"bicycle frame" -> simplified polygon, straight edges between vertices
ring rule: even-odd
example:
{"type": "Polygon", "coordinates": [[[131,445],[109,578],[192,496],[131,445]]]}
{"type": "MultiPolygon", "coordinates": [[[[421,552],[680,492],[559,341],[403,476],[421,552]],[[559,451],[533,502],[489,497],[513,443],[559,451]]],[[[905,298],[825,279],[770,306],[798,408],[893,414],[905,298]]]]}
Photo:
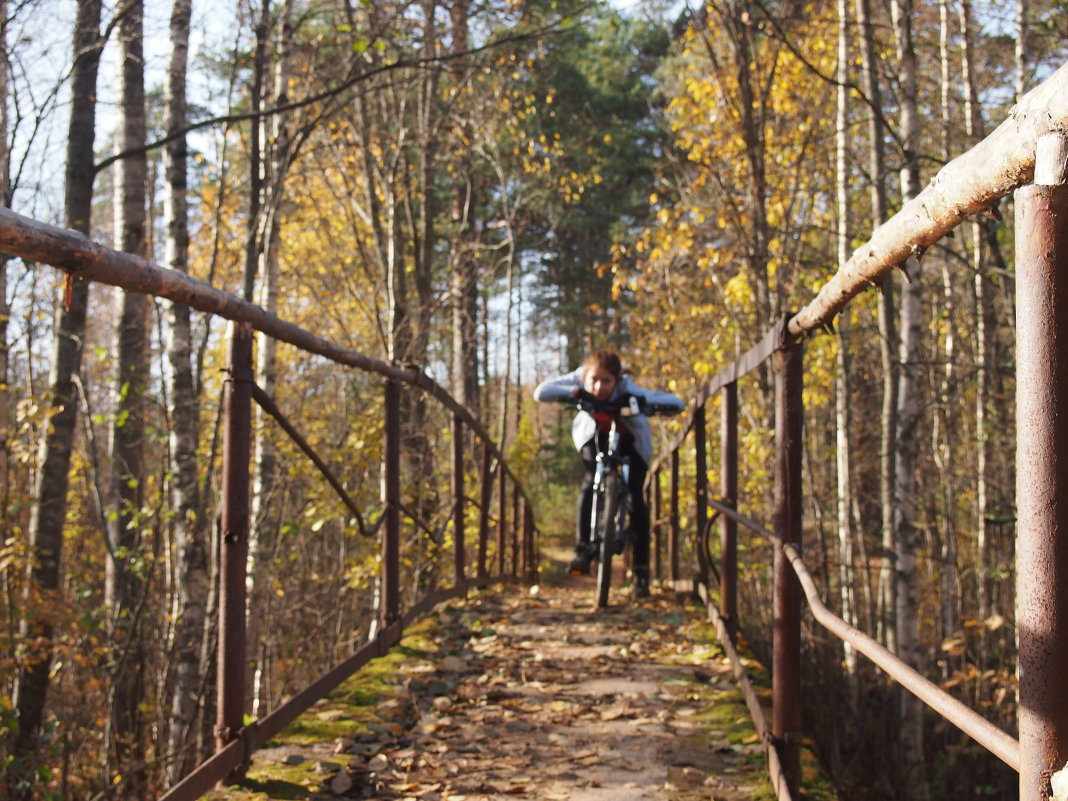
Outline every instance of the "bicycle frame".
{"type": "Polygon", "coordinates": [[[598,525],[604,504],[607,471],[616,469],[620,470],[622,495],[617,515],[620,521],[625,520],[629,498],[628,494],[630,466],[628,457],[618,455],[620,436],[617,425],[614,420],[608,436],[608,446],[597,451],[593,488],[595,501],[591,513],[591,541],[598,546],[600,542],[601,532],[598,525]]]}
{"type": "Polygon", "coordinates": [[[598,447],[593,489],[594,496],[591,513],[590,543],[597,556],[597,606],[603,607],[607,606],[609,588],[611,583],[611,569],[612,555],[623,552],[624,538],[629,528],[626,524],[629,504],[629,480],[630,466],[628,457],[619,453],[621,435],[618,424],[618,414],[614,414],[605,448],[598,447]]]}

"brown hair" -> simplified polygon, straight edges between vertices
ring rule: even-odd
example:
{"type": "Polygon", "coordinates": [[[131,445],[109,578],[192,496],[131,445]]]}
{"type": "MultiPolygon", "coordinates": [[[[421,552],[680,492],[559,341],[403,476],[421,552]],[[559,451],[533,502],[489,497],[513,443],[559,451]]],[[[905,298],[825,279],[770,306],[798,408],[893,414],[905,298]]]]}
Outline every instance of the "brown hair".
{"type": "Polygon", "coordinates": [[[622,367],[620,357],[615,353],[606,349],[602,349],[590,354],[583,364],[586,369],[599,368],[607,370],[618,382],[622,375],[622,367]]]}

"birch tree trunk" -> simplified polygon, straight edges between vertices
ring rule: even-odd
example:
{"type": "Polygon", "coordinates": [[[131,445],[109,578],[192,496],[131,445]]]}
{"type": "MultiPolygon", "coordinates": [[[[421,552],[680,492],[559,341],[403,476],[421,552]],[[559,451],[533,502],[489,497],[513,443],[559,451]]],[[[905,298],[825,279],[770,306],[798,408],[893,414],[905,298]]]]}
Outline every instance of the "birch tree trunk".
{"type": "Polygon", "coordinates": [[[243,299],[250,302],[254,300],[257,276],[259,270],[263,239],[261,229],[264,177],[262,173],[262,122],[260,116],[263,103],[263,87],[267,65],[267,51],[271,17],[270,10],[270,0],[263,0],[255,31],[255,46],[252,67],[252,81],[250,89],[250,110],[253,114],[249,134],[249,190],[248,229],[246,233],[243,275],[243,299]]]}
{"type": "MultiPolygon", "coordinates": [[[[845,314],[839,318],[837,338],[836,407],[837,499],[837,517],[839,556],[839,588],[841,617],[852,626],[856,624],[854,589],[854,557],[853,550],[851,456],[849,437],[850,423],[849,390],[849,358],[845,314]]],[[[839,265],[846,264],[850,255],[850,221],[848,165],[850,160],[848,131],[849,117],[848,94],[849,64],[849,0],[838,0],[838,39],[836,145],[837,253],[839,265]]],[[[850,698],[855,701],[856,651],[848,644],[843,643],[843,658],[851,684],[850,698]]]]}
{"type": "Polygon", "coordinates": [[[1028,37],[1030,24],[1028,0],[1016,0],[1015,11],[1015,25],[1016,37],[1014,55],[1015,100],[1018,101],[1027,91],[1028,78],[1027,65],[1029,54],[1028,37]]]}
{"type": "MultiPolygon", "coordinates": [[[[919,669],[920,663],[916,569],[917,450],[921,408],[918,387],[921,352],[922,316],[921,263],[912,255],[903,265],[907,282],[902,292],[901,313],[900,373],[898,383],[898,423],[896,447],[894,523],[895,532],[897,653],[906,662],[919,669]]],[[[893,0],[891,7],[898,62],[898,75],[900,86],[900,140],[903,146],[903,166],[900,174],[902,199],[905,203],[920,193],[920,180],[918,154],[919,126],[917,107],[916,61],[912,38],[912,0],[893,0]]],[[[901,737],[906,771],[903,783],[909,798],[924,799],[928,796],[923,757],[922,705],[911,693],[901,692],[899,696],[901,701],[901,737]]]]}
{"type": "MultiPolygon", "coordinates": [[[[880,447],[879,476],[882,542],[884,554],[880,572],[875,617],[877,638],[891,650],[896,648],[894,617],[896,610],[896,589],[892,556],[894,539],[893,510],[896,430],[897,426],[897,328],[895,318],[894,279],[890,274],[881,281],[878,303],[879,348],[882,373],[882,401],[880,421],[880,447]]],[[[857,25],[860,35],[862,87],[869,106],[868,123],[868,166],[871,177],[870,196],[872,230],[876,229],[886,220],[887,214],[884,130],[870,0],[856,0],[857,25]]]]}
{"type": "MultiPolygon", "coordinates": [[[[200,502],[197,451],[199,432],[199,404],[194,381],[190,308],[173,302],[169,306],[169,344],[171,420],[170,445],[174,466],[171,494],[173,508],[174,548],[176,555],[175,641],[173,645],[174,681],[168,739],[167,784],[174,784],[195,763],[196,719],[201,696],[200,656],[204,643],[206,606],[208,595],[208,558],[205,537],[205,515],[200,502]]],[[[175,0],[170,21],[171,53],[166,86],[167,135],[175,137],[164,151],[166,180],[165,213],[167,224],[166,265],[177,272],[188,274],[187,141],[180,133],[187,123],[186,81],[192,0],[175,0]]]]}
{"type": "MultiPolygon", "coordinates": [[[[270,711],[269,668],[271,657],[270,619],[271,609],[270,595],[263,590],[278,523],[270,513],[276,486],[277,456],[270,429],[270,421],[258,405],[255,409],[254,470],[251,505],[251,527],[247,583],[249,642],[255,650],[252,697],[252,717],[257,718],[270,711]]],[[[277,314],[280,279],[280,228],[284,186],[290,160],[291,138],[288,115],[275,114],[269,120],[253,122],[260,129],[261,161],[265,168],[260,218],[253,223],[263,234],[258,252],[261,268],[260,305],[271,314],[277,314]]],[[[263,29],[269,37],[273,29],[277,39],[273,69],[270,106],[277,107],[286,104],[293,26],[293,0],[285,0],[277,14],[277,22],[263,29]]],[[[269,397],[274,397],[277,389],[277,342],[273,337],[257,334],[257,382],[269,397]]]]}
{"type": "MultiPolygon", "coordinates": [[[[972,264],[975,276],[974,281],[975,304],[973,313],[976,333],[976,384],[975,415],[977,458],[976,508],[977,545],[976,560],[978,579],[977,584],[979,619],[984,620],[994,613],[992,594],[992,548],[989,523],[990,503],[989,499],[990,423],[986,414],[990,395],[991,325],[993,314],[987,264],[987,257],[999,264],[1001,260],[994,222],[973,217],[970,225],[972,242],[972,264]]],[[[969,146],[983,138],[985,132],[980,110],[972,60],[971,0],[962,0],[959,10],[959,21],[961,40],[961,83],[964,89],[964,107],[965,129],[969,146]]]]}
{"type": "MultiPolygon", "coordinates": [[[[144,791],[142,717],[140,708],[145,687],[141,600],[149,582],[135,560],[143,546],[141,539],[144,475],[145,398],[148,354],[147,295],[125,291],[118,334],[117,404],[111,435],[112,475],[112,498],[116,506],[108,529],[111,554],[106,577],[105,600],[111,611],[114,634],[114,664],[110,725],[110,750],[113,767],[127,779],[126,795],[138,798],[144,791]]],[[[119,10],[119,149],[124,152],[144,145],[146,134],[143,53],[143,0],[128,0],[119,10]]],[[[143,152],[119,160],[116,184],[116,237],[122,251],[146,256],[146,158],[143,152]]]]}
{"type": "MultiPolygon", "coordinates": [[[[41,445],[39,478],[28,528],[33,560],[27,589],[43,600],[56,596],[60,588],[59,568],[62,551],[70,463],[77,418],[77,397],[74,379],[80,368],[89,291],[87,281],[71,278],[65,296],[56,304],[57,320],[50,375],[51,403],[55,411],[41,445]]],[[[90,231],[93,185],[96,84],[103,40],[100,35],[102,0],[78,0],[73,38],[73,68],[71,74],[71,110],[67,141],[64,214],[66,227],[88,235],[90,231]]],[[[14,801],[29,801],[37,795],[33,783],[49,681],[53,625],[46,616],[31,616],[20,622],[20,638],[33,637],[42,643],[39,660],[20,664],[13,701],[17,726],[4,774],[9,796],[14,801]]]]}
{"type": "MultiPolygon", "coordinates": [[[[943,351],[945,362],[940,386],[936,433],[932,440],[932,449],[942,477],[941,564],[941,613],[942,639],[958,631],[959,619],[957,601],[958,572],[956,539],[957,489],[955,478],[956,461],[955,430],[951,408],[954,387],[956,295],[948,253],[941,258],[943,301],[941,312],[943,323],[943,351]]],[[[939,0],[940,23],[941,111],[943,146],[943,158],[947,162],[952,158],[951,105],[952,82],[950,64],[949,41],[951,37],[948,0],[939,0]]]]}

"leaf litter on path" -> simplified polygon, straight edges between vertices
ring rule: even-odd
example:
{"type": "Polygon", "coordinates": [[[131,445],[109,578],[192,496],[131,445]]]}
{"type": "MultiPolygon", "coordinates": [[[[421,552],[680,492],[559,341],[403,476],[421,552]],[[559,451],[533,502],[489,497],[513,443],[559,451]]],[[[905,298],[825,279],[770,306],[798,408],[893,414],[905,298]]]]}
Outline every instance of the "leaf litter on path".
{"type": "MultiPolygon", "coordinates": [[[[736,747],[751,731],[729,743],[705,714],[717,698],[733,691],[727,670],[702,621],[703,611],[685,607],[672,595],[660,594],[639,603],[595,610],[590,585],[542,588],[538,594],[485,592],[443,608],[419,634],[434,646],[422,645],[401,664],[391,696],[372,706],[378,720],[368,723],[365,709],[350,710],[355,730],[347,753],[335,754],[338,740],[287,748],[285,734],[253,756],[250,786],[212,793],[213,799],[290,798],[413,799],[420,801],[485,801],[504,798],[565,799],[572,801],[698,801],[753,801],[771,797],[760,747],[736,747]],[[289,794],[277,797],[265,792],[272,774],[297,752],[312,764],[332,759],[340,768],[330,774],[309,772],[286,783],[289,794]]],[[[345,706],[330,705],[331,719],[345,706]]]]}

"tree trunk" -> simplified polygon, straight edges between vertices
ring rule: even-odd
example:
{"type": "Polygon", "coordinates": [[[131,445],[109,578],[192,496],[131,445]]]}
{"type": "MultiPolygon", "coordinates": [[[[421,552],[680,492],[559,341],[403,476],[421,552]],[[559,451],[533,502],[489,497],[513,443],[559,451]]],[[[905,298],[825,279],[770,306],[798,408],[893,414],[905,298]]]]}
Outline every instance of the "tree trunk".
{"type": "MultiPolygon", "coordinates": [[[[916,257],[910,256],[903,266],[906,278],[901,304],[900,373],[898,383],[898,416],[894,518],[896,570],[896,623],[898,656],[916,668],[921,670],[916,573],[917,450],[921,411],[919,392],[922,321],[922,296],[921,265],[916,257]]],[[[905,202],[917,196],[920,190],[918,151],[919,127],[917,108],[916,60],[912,40],[912,0],[894,0],[891,7],[898,60],[898,73],[901,89],[900,127],[899,136],[903,146],[903,167],[901,171],[901,194],[905,202]]],[[[901,739],[905,763],[904,785],[910,798],[923,799],[928,796],[923,757],[922,705],[911,693],[901,692],[901,739]]]]}
{"type": "MultiPolygon", "coordinates": [[[[479,320],[478,265],[475,251],[478,235],[474,215],[475,190],[468,150],[461,146],[457,160],[456,177],[451,216],[457,228],[453,241],[451,290],[453,318],[453,370],[454,394],[477,415],[479,407],[479,389],[478,324],[479,320]]],[[[453,53],[460,53],[468,50],[468,0],[459,0],[451,6],[453,53]]],[[[452,72],[457,91],[461,91],[466,81],[463,65],[456,61],[452,72]]],[[[457,132],[459,142],[470,141],[470,122],[463,119],[457,132]]]]}
{"type": "Polygon", "coordinates": [[[246,233],[242,299],[250,302],[254,300],[256,283],[262,247],[262,236],[260,228],[265,179],[262,174],[262,121],[259,115],[262,110],[263,90],[266,68],[268,39],[270,28],[270,0],[263,0],[255,32],[256,43],[252,67],[252,84],[250,88],[250,104],[253,117],[250,123],[249,142],[249,190],[248,229],[246,233]]]}
{"type": "MultiPolygon", "coordinates": [[[[837,522],[839,546],[839,592],[841,617],[851,625],[856,625],[854,589],[854,557],[853,550],[851,456],[850,444],[849,361],[845,314],[839,320],[837,340],[836,406],[837,502],[837,522]]],[[[848,130],[849,120],[848,92],[849,66],[849,25],[847,0],[838,0],[838,40],[836,140],[837,250],[839,264],[846,264],[850,255],[850,221],[848,164],[850,160],[848,130]]],[[[843,643],[843,657],[851,685],[850,699],[855,702],[856,651],[848,644],[843,643]]]]}
{"type": "MultiPolygon", "coordinates": [[[[976,561],[977,572],[978,616],[983,621],[994,613],[992,580],[993,558],[989,524],[989,465],[991,425],[987,418],[987,407],[990,395],[990,362],[993,357],[991,344],[993,311],[991,302],[986,253],[995,266],[1002,261],[996,234],[996,222],[973,217],[970,225],[973,243],[972,264],[975,274],[974,284],[975,300],[974,315],[976,334],[976,386],[975,415],[977,458],[976,509],[977,546],[976,561]]],[[[970,0],[962,0],[959,10],[959,21],[961,40],[961,82],[964,89],[965,127],[969,146],[979,141],[985,133],[978,97],[973,64],[971,9],[970,0]]],[[[1022,1],[1023,10],[1019,12],[1026,16],[1026,3],[1022,1]]]]}
{"type": "Polygon", "coordinates": [[[753,28],[752,9],[743,9],[739,0],[728,0],[726,15],[721,19],[732,43],[732,53],[739,94],[739,110],[749,172],[748,191],[748,203],[752,229],[752,238],[747,256],[749,271],[753,279],[759,326],[767,325],[778,316],[781,307],[782,283],[773,300],[767,271],[769,232],[766,207],[767,185],[765,164],[766,152],[761,115],[762,101],[757,98],[753,83],[753,28]]]}
{"type": "MultiPolygon", "coordinates": [[[[114,660],[110,726],[112,766],[126,778],[127,795],[138,798],[144,791],[142,718],[140,707],[144,692],[144,647],[140,632],[142,599],[147,587],[147,577],[133,564],[142,547],[141,536],[144,477],[145,396],[148,374],[148,297],[142,293],[125,292],[119,329],[116,415],[112,430],[112,498],[116,506],[109,525],[110,556],[104,597],[111,611],[114,634],[114,660]]],[[[145,144],[146,130],[143,62],[143,0],[130,0],[119,10],[119,149],[123,152],[145,144]]],[[[119,160],[116,184],[116,237],[122,251],[146,256],[146,157],[142,152],[119,160]]]]}
{"type": "MultiPolygon", "coordinates": [[[[877,638],[889,648],[897,647],[893,621],[896,604],[896,586],[894,581],[893,548],[893,505],[895,460],[894,447],[897,425],[897,329],[895,319],[893,275],[888,275],[881,281],[878,308],[879,343],[882,380],[882,401],[880,421],[880,447],[879,476],[882,544],[884,553],[879,578],[875,617],[877,638]]],[[[886,176],[883,139],[884,131],[874,38],[874,29],[869,0],[856,0],[857,25],[860,33],[862,86],[869,105],[868,122],[868,163],[871,176],[870,196],[872,229],[876,229],[887,219],[886,176]]]]}
{"type": "MultiPolygon", "coordinates": [[[[200,656],[203,646],[208,585],[208,558],[205,537],[205,515],[200,502],[197,451],[199,432],[199,404],[194,381],[190,308],[171,302],[169,342],[171,421],[170,443],[175,472],[171,487],[177,590],[173,652],[174,678],[168,745],[167,784],[174,784],[195,762],[196,720],[201,694],[200,656]]],[[[167,225],[166,262],[169,269],[188,274],[187,144],[185,136],[177,134],[187,123],[186,81],[192,0],[174,0],[170,25],[172,49],[166,85],[167,133],[176,137],[167,146],[164,154],[167,189],[165,200],[167,225]]]]}
{"type": "Polygon", "coordinates": [[[1016,0],[1015,13],[1015,21],[1016,38],[1014,52],[1014,78],[1015,100],[1017,101],[1025,94],[1029,82],[1027,64],[1029,56],[1028,36],[1030,25],[1028,0],[1016,0]]]}
{"type": "MultiPolygon", "coordinates": [[[[257,718],[270,711],[270,689],[267,675],[271,646],[269,623],[271,608],[270,596],[263,589],[279,523],[271,513],[276,486],[277,456],[271,433],[271,423],[261,408],[256,407],[253,481],[251,507],[251,525],[247,580],[248,618],[248,638],[255,666],[252,695],[252,717],[257,718]]],[[[291,135],[288,115],[276,114],[267,122],[256,122],[261,132],[261,162],[266,168],[260,218],[251,222],[263,235],[258,251],[261,277],[260,305],[271,314],[277,314],[280,283],[280,230],[283,189],[291,155],[291,135]]],[[[276,23],[262,29],[270,37],[273,28],[277,37],[270,107],[286,105],[292,37],[293,0],[286,0],[278,11],[276,23]]],[[[260,333],[257,337],[257,382],[266,394],[273,399],[277,389],[277,340],[260,333]]],[[[264,64],[261,69],[266,74],[268,66],[264,64]]],[[[266,43],[261,52],[269,52],[266,43]]]]}
{"type": "MultiPolygon", "coordinates": [[[[955,443],[956,431],[951,407],[954,387],[954,365],[956,354],[955,317],[955,292],[950,257],[947,253],[941,259],[943,294],[941,314],[943,321],[943,350],[945,361],[939,395],[936,435],[932,439],[932,450],[941,475],[942,506],[940,531],[941,541],[940,565],[941,569],[941,611],[942,639],[957,632],[960,624],[958,612],[958,573],[956,539],[957,489],[955,477],[956,463],[955,443]]],[[[941,106],[943,149],[943,158],[948,162],[952,157],[951,107],[950,96],[952,85],[949,50],[950,32],[948,0],[939,0],[940,24],[941,106]]]]}
{"type": "MultiPolygon", "coordinates": [[[[28,588],[40,601],[53,597],[60,589],[59,565],[62,552],[70,464],[77,419],[77,397],[74,379],[80,368],[88,298],[89,282],[74,278],[69,280],[66,297],[57,304],[57,321],[50,378],[52,404],[56,411],[42,443],[35,505],[31,511],[29,534],[33,558],[28,588]]],[[[99,34],[102,0],[79,0],[74,27],[71,111],[68,134],[65,182],[65,222],[67,227],[88,235],[90,230],[93,182],[96,84],[103,40],[99,34]]],[[[32,637],[42,643],[40,659],[21,664],[13,698],[17,725],[5,777],[10,797],[15,801],[28,801],[36,796],[33,782],[50,673],[53,626],[46,616],[31,616],[22,620],[20,638],[32,637]]]]}
{"type": "MultiPolygon", "coordinates": [[[[0,254],[0,526],[7,531],[7,513],[10,494],[9,477],[10,432],[9,351],[8,331],[10,308],[7,299],[7,256],[0,254]]],[[[8,0],[0,0],[0,202],[7,207],[11,206],[9,129],[8,106],[10,91],[10,79],[8,43],[8,0]]]]}

